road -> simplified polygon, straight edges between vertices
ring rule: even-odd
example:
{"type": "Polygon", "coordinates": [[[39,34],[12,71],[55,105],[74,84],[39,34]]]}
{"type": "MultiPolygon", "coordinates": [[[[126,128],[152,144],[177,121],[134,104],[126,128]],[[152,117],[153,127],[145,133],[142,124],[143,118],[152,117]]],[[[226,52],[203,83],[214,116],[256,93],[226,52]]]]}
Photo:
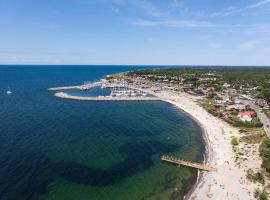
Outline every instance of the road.
{"type": "Polygon", "coordinates": [[[245,104],[251,105],[250,106],[251,108],[256,111],[258,117],[263,125],[265,131],[269,139],[270,137],[270,120],[258,105],[255,104],[255,102],[246,100],[239,100],[245,104]],[[268,125],[269,127],[266,126],[268,125]]]}

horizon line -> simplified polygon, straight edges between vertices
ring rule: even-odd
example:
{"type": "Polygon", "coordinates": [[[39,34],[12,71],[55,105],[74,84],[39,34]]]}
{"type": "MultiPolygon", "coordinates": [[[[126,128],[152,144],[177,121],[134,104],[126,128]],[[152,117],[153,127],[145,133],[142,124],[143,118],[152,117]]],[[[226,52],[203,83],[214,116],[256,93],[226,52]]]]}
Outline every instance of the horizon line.
{"type": "Polygon", "coordinates": [[[168,66],[166,67],[270,67],[270,65],[225,65],[219,64],[215,65],[211,64],[212,65],[202,64],[1,64],[0,62],[0,66],[114,66],[133,67],[147,67],[145,66],[153,67],[157,67],[159,66],[164,67],[168,66]]]}

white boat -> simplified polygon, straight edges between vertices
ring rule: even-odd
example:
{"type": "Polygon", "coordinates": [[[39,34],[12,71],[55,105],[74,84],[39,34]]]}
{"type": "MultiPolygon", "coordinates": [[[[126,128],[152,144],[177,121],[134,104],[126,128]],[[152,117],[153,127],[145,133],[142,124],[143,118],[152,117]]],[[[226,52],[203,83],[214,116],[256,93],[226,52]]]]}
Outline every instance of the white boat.
{"type": "Polygon", "coordinates": [[[12,94],[11,89],[10,91],[10,87],[7,88],[9,89],[5,92],[9,95],[12,94]]]}

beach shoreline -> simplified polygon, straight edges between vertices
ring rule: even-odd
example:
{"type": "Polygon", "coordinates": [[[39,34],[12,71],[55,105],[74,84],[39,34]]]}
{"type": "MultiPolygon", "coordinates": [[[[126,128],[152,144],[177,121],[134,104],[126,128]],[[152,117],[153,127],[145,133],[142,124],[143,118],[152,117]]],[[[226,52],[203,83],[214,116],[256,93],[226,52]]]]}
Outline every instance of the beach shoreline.
{"type": "MultiPolygon", "coordinates": [[[[240,168],[235,162],[235,154],[233,151],[231,143],[231,138],[235,136],[239,136],[239,129],[233,127],[220,119],[213,116],[201,107],[197,102],[201,98],[184,93],[179,93],[168,91],[162,91],[158,93],[154,93],[149,88],[143,91],[154,94],[162,100],[171,104],[183,111],[189,116],[201,127],[205,144],[205,162],[218,170],[211,172],[200,172],[194,185],[186,195],[184,199],[193,200],[212,199],[238,200],[255,199],[252,192],[259,186],[254,183],[247,180],[246,175],[247,170],[250,168],[260,169],[261,159],[258,152],[255,153],[245,160],[240,168]]],[[[253,151],[258,150],[258,148],[254,148],[253,151]]]]}
{"type": "MultiPolygon", "coordinates": [[[[206,131],[202,123],[192,115],[189,113],[183,110],[173,103],[174,102],[169,101],[165,101],[167,102],[181,110],[184,114],[188,116],[200,127],[204,144],[204,151],[203,155],[204,159],[203,158],[203,163],[210,163],[211,154],[213,153],[210,144],[206,131]]],[[[185,195],[184,198],[184,200],[189,200],[194,192],[195,192],[198,186],[201,182],[206,172],[199,170],[198,169],[197,179],[196,177],[196,182],[189,190],[185,195]]]]}
{"type": "MultiPolygon", "coordinates": [[[[206,172],[199,171],[196,182],[185,195],[183,199],[193,200],[210,199],[214,200],[218,199],[229,200],[244,200],[248,199],[252,200],[255,199],[253,192],[258,186],[257,184],[249,181],[246,176],[247,170],[251,168],[259,171],[261,168],[261,159],[258,152],[259,147],[255,145],[249,146],[247,150],[251,152],[244,161],[240,165],[236,163],[235,158],[236,156],[231,144],[232,137],[240,137],[239,129],[233,127],[225,122],[221,119],[213,116],[198,104],[198,100],[202,98],[181,92],[176,92],[168,90],[162,90],[155,93],[153,88],[144,89],[139,87],[134,87],[130,86],[130,88],[139,90],[155,96],[158,100],[166,102],[178,108],[195,121],[201,128],[205,147],[204,157],[204,162],[216,169],[216,171],[206,172]]],[[[84,100],[84,98],[75,98],[64,93],[56,93],[55,96],[70,99],[84,100]]],[[[246,149],[246,146],[241,147],[246,149]]]]}
{"type": "MultiPolygon", "coordinates": [[[[212,150],[211,145],[208,138],[206,131],[206,130],[201,122],[192,115],[191,113],[187,112],[175,104],[173,101],[165,99],[162,99],[160,100],[168,103],[174,106],[178,109],[180,109],[183,113],[189,117],[200,127],[203,139],[204,145],[204,151],[203,155],[204,159],[203,158],[203,163],[210,163],[211,154],[213,153],[212,150]]],[[[192,189],[191,187],[184,196],[184,200],[188,200],[191,199],[192,194],[194,193],[201,182],[206,172],[199,170],[198,171],[198,172],[195,184],[192,185],[192,189]]],[[[155,95],[151,92],[146,90],[145,91],[150,93],[153,95],[155,95]]]]}

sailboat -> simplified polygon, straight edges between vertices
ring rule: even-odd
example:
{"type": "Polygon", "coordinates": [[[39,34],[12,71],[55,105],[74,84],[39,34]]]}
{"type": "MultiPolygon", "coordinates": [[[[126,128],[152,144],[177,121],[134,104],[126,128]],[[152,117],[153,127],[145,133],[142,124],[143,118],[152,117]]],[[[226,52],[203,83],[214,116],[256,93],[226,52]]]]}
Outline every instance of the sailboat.
{"type": "Polygon", "coordinates": [[[10,87],[8,87],[8,89],[6,93],[9,95],[12,94],[11,89],[10,91],[10,87]]]}

